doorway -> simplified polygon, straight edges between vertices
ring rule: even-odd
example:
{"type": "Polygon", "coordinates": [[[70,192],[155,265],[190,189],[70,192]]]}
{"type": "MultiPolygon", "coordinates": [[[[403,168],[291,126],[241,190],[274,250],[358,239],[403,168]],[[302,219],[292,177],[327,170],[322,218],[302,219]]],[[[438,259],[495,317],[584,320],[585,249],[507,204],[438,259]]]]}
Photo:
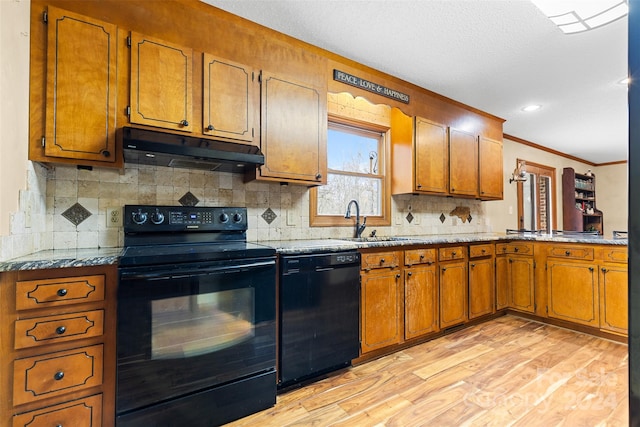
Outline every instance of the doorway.
{"type": "Polygon", "coordinates": [[[556,219],[556,201],[555,168],[527,161],[523,159],[517,159],[515,164],[526,164],[526,180],[517,182],[518,211],[518,229],[523,230],[529,230],[542,231],[549,234],[555,229],[556,219]]]}

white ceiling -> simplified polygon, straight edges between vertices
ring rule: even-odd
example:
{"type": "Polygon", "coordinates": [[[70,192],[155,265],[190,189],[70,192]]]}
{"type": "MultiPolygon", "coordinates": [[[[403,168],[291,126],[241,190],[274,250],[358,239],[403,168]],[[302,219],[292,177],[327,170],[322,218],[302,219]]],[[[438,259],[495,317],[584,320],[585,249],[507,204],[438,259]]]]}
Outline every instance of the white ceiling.
{"type": "Polygon", "coordinates": [[[210,4],[253,21],[505,119],[504,133],[598,164],[627,159],[628,123],[626,86],[618,83],[627,73],[627,17],[589,32],[567,35],[558,30],[529,0],[203,0],[210,4]],[[542,109],[525,114],[520,108],[532,103],[541,104],[542,109]]]}

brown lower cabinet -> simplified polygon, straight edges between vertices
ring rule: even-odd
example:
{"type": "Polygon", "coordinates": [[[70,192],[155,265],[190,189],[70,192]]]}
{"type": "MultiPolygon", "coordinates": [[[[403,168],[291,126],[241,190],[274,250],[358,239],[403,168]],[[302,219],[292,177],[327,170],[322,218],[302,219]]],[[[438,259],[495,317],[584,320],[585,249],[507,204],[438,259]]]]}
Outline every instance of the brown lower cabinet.
{"type": "Polygon", "coordinates": [[[463,323],[468,320],[468,305],[467,298],[468,292],[466,251],[464,247],[454,247],[452,248],[439,248],[439,255],[440,304],[440,328],[443,329],[463,323]]]}
{"type": "Polygon", "coordinates": [[[494,244],[483,244],[469,246],[469,262],[468,269],[469,273],[468,284],[468,288],[469,296],[468,301],[469,307],[468,314],[469,320],[474,319],[482,316],[491,314],[495,312],[496,293],[494,263],[494,244]]]}
{"type": "Polygon", "coordinates": [[[115,343],[117,270],[115,265],[102,266],[18,271],[0,273],[0,322],[4,326],[0,332],[0,378],[3,397],[0,401],[0,425],[16,427],[38,427],[61,426],[90,427],[101,426],[110,427],[115,424],[115,370],[116,358],[115,343]]]}
{"type": "Polygon", "coordinates": [[[496,280],[497,293],[496,302],[498,309],[508,308],[529,313],[535,313],[535,299],[536,291],[534,279],[534,273],[535,265],[533,256],[534,252],[533,243],[523,242],[511,242],[509,243],[500,243],[496,244],[496,280]]]}

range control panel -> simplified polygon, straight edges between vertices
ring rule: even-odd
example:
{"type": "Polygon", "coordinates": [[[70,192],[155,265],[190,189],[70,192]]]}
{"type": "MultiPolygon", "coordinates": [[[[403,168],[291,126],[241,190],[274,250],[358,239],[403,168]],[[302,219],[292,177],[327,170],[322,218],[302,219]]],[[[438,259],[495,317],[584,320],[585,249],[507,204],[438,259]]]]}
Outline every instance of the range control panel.
{"type": "Polygon", "coordinates": [[[247,231],[247,209],[240,207],[194,207],[172,206],[138,205],[124,205],[124,233],[141,232],[203,231],[247,231]]]}

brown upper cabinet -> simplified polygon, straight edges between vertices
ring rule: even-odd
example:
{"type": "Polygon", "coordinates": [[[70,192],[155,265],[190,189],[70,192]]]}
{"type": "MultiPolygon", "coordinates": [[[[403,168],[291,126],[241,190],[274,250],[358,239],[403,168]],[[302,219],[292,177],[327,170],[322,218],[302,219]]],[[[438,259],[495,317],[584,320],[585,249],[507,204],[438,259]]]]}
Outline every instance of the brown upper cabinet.
{"type": "Polygon", "coordinates": [[[192,70],[193,54],[192,49],[140,34],[132,31],[130,37],[131,59],[130,88],[130,122],[134,124],[148,125],[173,130],[191,132],[193,128],[192,83],[192,70]]]}
{"type": "Polygon", "coordinates": [[[452,195],[469,196],[478,196],[478,140],[478,136],[455,128],[449,128],[449,190],[452,195]]]}
{"type": "Polygon", "coordinates": [[[251,67],[204,53],[203,58],[203,123],[203,134],[216,137],[242,141],[255,145],[259,144],[257,131],[259,114],[259,103],[258,72],[251,67]]]}
{"type": "Polygon", "coordinates": [[[503,187],[504,183],[503,176],[503,146],[502,141],[495,140],[481,136],[479,137],[479,195],[482,200],[499,200],[503,199],[503,187]]]}
{"type": "Polygon", "coordinates": [[[292,182],[311,185],[326,184],[327,174],[326,146],[327,132],[327,99],[326,92],[310,85],[275,74],[263,71],[261,79],[261,148],[265,158],[265,164],[259,168],[256,178],[268,180],[292,182]]]}
{"type": "MultiPolygon", "coordinates": [[[[30,159],[38,161],[59,161],[63,159],[88,160],[90,164],[109,164],[117,160],[115,145],[116,115],[116,35],[117,29],[115,25],[49,6],[46,15],[46,53],[39,57],[39,61],[46,59],[46,102],[44,106],[34,87],[31,97],[31,113],[38,116],[45,112],[45,132],[42,144],[38,145],[36,129],[32,129],[30,152],[30,159]]],[[[39,63],[32,63],[33,71],[37,69],[39,63]]],[[[39,36],[44,36],[45,31],[37,32],[39,36]]]]}
{"type": "Polygon", "coordinates": [[[502,157],[502,142],[483,137],[451,127],[439,122],[421,117],[410,118],[395,107],[392,111],[391,143],[393,168],[392,173],[392,194],[428,194],[479,198],[483,200],[503,199],[502,157]]]}

